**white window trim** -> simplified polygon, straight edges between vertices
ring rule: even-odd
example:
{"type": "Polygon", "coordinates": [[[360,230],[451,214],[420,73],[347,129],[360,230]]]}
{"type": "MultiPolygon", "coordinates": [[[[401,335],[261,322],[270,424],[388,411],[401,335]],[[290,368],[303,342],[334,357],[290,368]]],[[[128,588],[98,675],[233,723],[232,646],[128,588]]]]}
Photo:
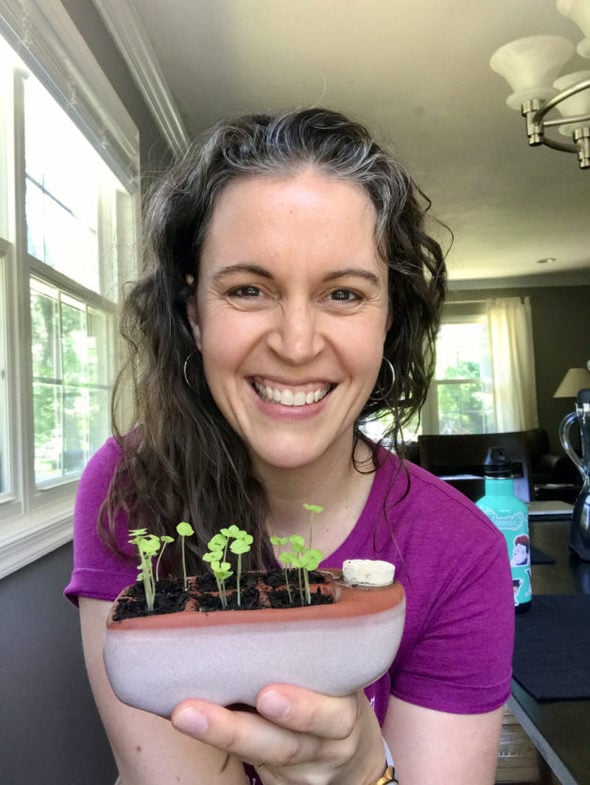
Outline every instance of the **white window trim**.
{"type": "MultiPolygon", "coordinates": [[[[62,106],[66,106],[72,119],[100,152],[130,193],[134,194],[139,202],[139,133],[122,102],[104,75],[90,50],[64,8],[54,0],[0,0],[0,31],[15,48],[21,57],[62,106]]],[[[10,507],[9,515],[0,522],[0,578],[5,577],[72,540],[73,503],[77,483],[69,483],[66,495],[56,494],[52,502],[31,504],[26,495],[10,507]]],[[[7,286],[19,298],[24,297],[22,286],[11,280],[7,286]]],[[[8,257],[15,252],[14,245],[2,243],[0,251],[8,257]]],[[[21,476],[16,484],[24,494],[27,484],[21,476]]],[[[17,421],[23,422],[16,399],[14,411],[17,421]]],[[[22,369],[16,368],[17,379],[23,379],[22,369]]],[[[17,441],[17,448],[23,450],[22,444],[17,441]]],[[[18,388],[12,394],[19,398],[18,388]]]]}
{"type": "Polygon", "coordinates": [[[45,507],[25,516],[20,516],[0,526],[0,579],[22,568],[71,541],[72,535],[73,510],[71,500],[64,502],[45,507]]]}

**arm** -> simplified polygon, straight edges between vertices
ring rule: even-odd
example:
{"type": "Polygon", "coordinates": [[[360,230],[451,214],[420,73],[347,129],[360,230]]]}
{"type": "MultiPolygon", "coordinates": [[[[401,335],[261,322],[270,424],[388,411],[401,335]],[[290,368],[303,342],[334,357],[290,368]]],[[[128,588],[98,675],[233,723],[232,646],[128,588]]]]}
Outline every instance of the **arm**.
{"type": "Polygon", "coordinates": [[[106,619],[112,603],[80,597],[80,614],[85,662],[96,704],[109,739],[119,771],[122,785],[185,785],[241,785],[247,782],[241,761],[232,757],[226,762],[226,754],[177,732],[168,720],[127,706],[120,702],[113,693],[105,672],[102,656],[102,649],[106,619]]]}
{"type": "Polygon", "coordinates": [[[420,707],[391,697],[383,728],[383,733],[391,749],[400,785],[494,785],[502,721],[503,707],[484,714],[465,715],[453,714],[420,707]]]}

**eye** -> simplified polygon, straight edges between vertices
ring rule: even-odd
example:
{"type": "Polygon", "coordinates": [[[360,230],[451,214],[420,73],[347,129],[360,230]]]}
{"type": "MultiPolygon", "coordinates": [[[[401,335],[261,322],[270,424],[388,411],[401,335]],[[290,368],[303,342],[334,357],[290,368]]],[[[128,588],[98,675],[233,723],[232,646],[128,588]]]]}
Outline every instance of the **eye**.
{"type": "Polygon", "coordinates": [[[251,285],[244,286],[236,287],[227,292],[230,297],[243,298],[255,298],[260,297],[262,293],[259,287],[251,285]]]}
{"type": "Polygon", "coordinates": [[[349,289],[342,288],[331,291],[329,296],[331,300],[335,301],[344,302],[355,302],[360,300],[361,298],[359,294],[349,289]]]}

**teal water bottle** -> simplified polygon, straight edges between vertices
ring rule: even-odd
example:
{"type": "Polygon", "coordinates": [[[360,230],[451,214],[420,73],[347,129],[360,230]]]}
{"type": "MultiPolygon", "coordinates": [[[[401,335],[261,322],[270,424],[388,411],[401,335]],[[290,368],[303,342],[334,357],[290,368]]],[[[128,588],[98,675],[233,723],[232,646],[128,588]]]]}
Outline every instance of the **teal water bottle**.
{"type": "Polygon", "coordinates": [[[528,509],[525,503],[515,497],[511,464],[502,448],[494,446],[488,450],[484,464],[485,486],[485,495],[475,503],[492,521],[503,534],[505,538],[512,571],[515,609],[518,614],[530,609],[532,599],[530,549],[530,541],[528,521],[528,509]]]}

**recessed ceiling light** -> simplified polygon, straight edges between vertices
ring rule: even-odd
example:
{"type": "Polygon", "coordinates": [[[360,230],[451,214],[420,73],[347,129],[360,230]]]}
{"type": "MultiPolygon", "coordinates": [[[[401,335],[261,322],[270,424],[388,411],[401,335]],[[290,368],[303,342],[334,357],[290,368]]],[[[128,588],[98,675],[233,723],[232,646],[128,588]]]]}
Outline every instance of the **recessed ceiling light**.
{"type": "Polygon", "coordinates": [[[556,258],[554,257],[545,257],[547,258],[542,258],[538,260],[537,259],[537,264],[547,264],[556,262],[556,258]]]}

